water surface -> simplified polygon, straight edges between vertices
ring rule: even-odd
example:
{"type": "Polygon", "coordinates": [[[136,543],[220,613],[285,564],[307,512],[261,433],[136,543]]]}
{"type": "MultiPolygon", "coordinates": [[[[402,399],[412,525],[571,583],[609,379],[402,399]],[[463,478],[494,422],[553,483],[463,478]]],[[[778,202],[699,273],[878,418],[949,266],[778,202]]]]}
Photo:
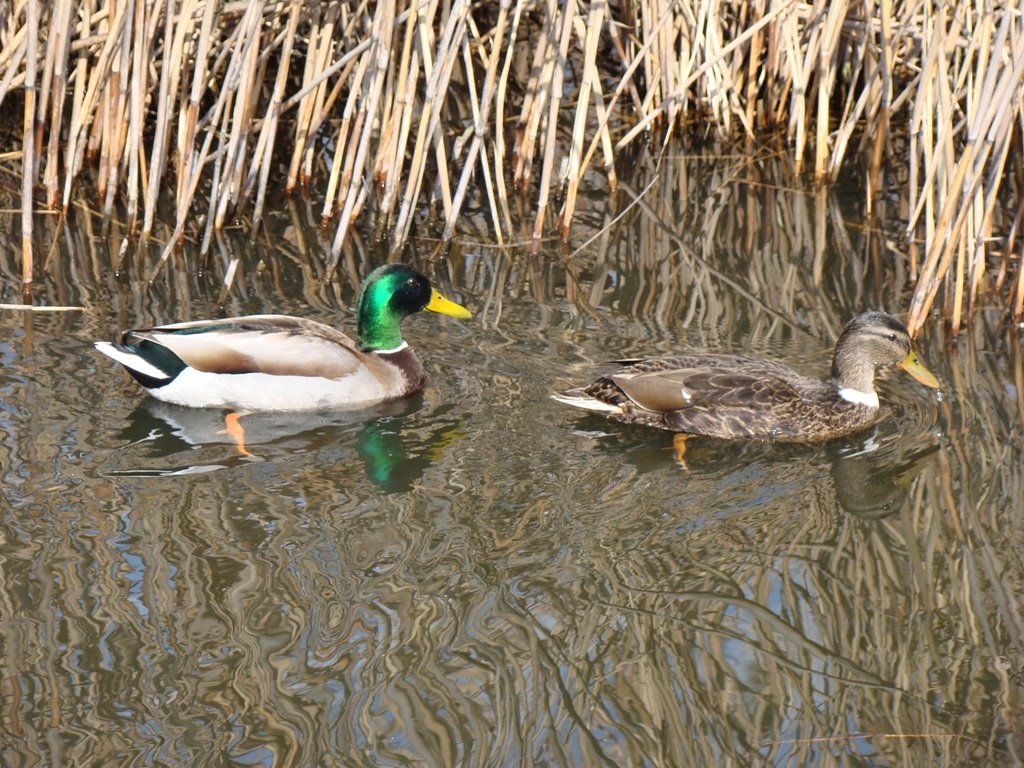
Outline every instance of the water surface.
{"type": "MultiPolygon", "coordinates": [[[[426,313],[404,326],[431,378],[422,396],[365,413],[250,416],[247,458],[222,433],[221,415],[153,402],[89,344],[121,327],[238,313],[292,312],[352,329],[356,279],[388,256],[368,239],[351,247],[333,281],[324,282],[325,247],[300,201],[270,216],[262,237],[224,236],[206,258],[192,242],[148,282],[160,245],[121,248],[125,233],[78,213],[61,226],[42,218],[39,242],[56,245],[36,301],[85,308],[60,315],[0,312],[0,761],[5,765],[651,765],[1002,765],[1020,763],[1024,486],[1020,340],[996,310],[980,310],[969,333],[949,345],[935,322],[918,346],[944,384],[939,397],[894,370],[880,384],[888,415],[877,427],[852,438],[814,447],[690,442],[685,469],[672,459],[671,436],[578,413],[548,399],[551,390],[591,378],[606,359],[687,349],[768,354],[814,375],[827,372],[830,344],[846,319],[863,309],[904,307],[910,279],[882,229],[865,227],[845,201],[750,183],[741,173],[678,162],[653,196],[577,254],[547,245],[538,256],[470,238],[438,260],[425,240],[407,256],[476,316],[463,322],[426,313]]],[[[17,293],[17,234],[11,225],[0,264],[6,301],[17,293]]],[[[607,224],[624,202],[612,199],[583,216],[576,246],[607,224]]]]}

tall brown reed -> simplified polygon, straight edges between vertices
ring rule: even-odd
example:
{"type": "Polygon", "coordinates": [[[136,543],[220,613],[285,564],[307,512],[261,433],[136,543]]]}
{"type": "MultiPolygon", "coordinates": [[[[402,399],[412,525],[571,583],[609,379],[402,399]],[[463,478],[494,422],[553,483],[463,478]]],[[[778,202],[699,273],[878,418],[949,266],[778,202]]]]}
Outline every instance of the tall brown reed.
{"type": "Polygon", "coordinates": [[[322,215],[334,227],[331,260],[336,265],[354,220],[370,215],[400,248],[425,202],[437,207],[445,241],[453,237],[467,199],[488,211],[499,243],[514,237],[508,184],[535,199],[533,247],[553,229],[568,239],[583,177],[600,173],[616,187],[615,160],[625,147],[652,135],[668,138],[677,127],[757,138],[782,126],[798,173],[809,159],[816,183],[829,184],[851,161],[863,164],[869,208],[884,186],[884,170],[909,135],[909,259],[919,281],[910,307],[910,329],[917,331],[938,299],[955,329],[986,287],[987,256],[994,247],[1005,254],[997,286],[1007,286],[1016,321],[1024,310],[1024,278],[1013,250],[1020,240],[998,209],[1012,175],[1006,163],[1020,135],[1024,41],[1021,0],[983,10],[962,0],[952,6],[928,0],[873,0],[865,4],[760,0],[722,5],[709,0],[562,3],[521,0],[472,5],[467,0],[382,3],[90,0],[84,3],[13,0],[0,11],[0,104],[21,98],[25,285],[32,277],[31,217],[37,185],[46,208],[67,207],[86,167],[92,171],[105,215],[123,198],[130,225],[144,236],[153,233],[160,194],[174,184],[175,221],[163,258],[188,233],[209,249],[212,235],[243,213],[258,227],[275,174],[286,175],[285,190],[311,186],[324,195],[322,215]],[[510,154],[504,129],[514,126],[515,140],[510,154]]]}

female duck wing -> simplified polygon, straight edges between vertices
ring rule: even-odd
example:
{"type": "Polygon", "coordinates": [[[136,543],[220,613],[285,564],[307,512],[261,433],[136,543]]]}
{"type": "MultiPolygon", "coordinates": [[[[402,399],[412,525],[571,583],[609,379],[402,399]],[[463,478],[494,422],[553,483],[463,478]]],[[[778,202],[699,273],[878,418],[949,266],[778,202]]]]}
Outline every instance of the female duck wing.
{"type": "Polygon", "coordinates": [[[800,400],[800,394],[782,374],[796,375],[783,366],[734,356],[695,356],[685,358],[667,359],[661,362],[665,367],[659,370],[623,371],[609,377],[634,403],[648,410],[664,413],[686,409],[769,408],[788,401],[800,400]]]}

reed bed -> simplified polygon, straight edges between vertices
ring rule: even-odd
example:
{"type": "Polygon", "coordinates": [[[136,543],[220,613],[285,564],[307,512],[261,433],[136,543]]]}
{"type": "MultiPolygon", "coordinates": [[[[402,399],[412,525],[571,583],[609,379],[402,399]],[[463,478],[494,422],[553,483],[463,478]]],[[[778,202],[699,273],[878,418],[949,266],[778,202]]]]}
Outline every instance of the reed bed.
{"type": "Polygon", "coordinates": [[[34,206],[65,210],[87,177],[106,216],[123,203],[129,228],[143,237],[154,236],[161,204],[173,205],[173,230],[162,234],[164,263],[184,236],[197,238],[208,252],[216,234],[242,217],[255,234],[271,194],[305,189],[321,202],[320,216],[332,232],[328,273],[336,267],[355,222],[368,223],[400,249],[425,211],[445,242],[454,237],[468,198],[487,211],[493,240],[514,243],[519,229],[512,203],[518,191],[529,204],[529,239],[535,251],[552,234],[568,241],[583,178],[594,174],[615,190],[627,150],[664,147],[672,136],[784,141],[796,173],[829,185],[847,165],[861,169],[869,208],[889,184],[884,171],[895,162],[907,166],[906,257],[917,282],[908,320],[916,332],[938,299],[955,330],[987,287],[1007,295],[1015,321],[1024,316],[1024,270],[1020,269],[1021,165],[1010,149],[1021,142],[1024,33],[1021,0],[981,8],[965,1],[945,5],[929,0],[795,3],[784,0],[720,3],[715,0],[639,0],[619,3],[512,0],[472,5],[466,0],[385,3],[96,0],[11,0],[0,13],[0,110],[21,117],[21,152],[5,155],[7,163],[22,161],[22,282],[27,289],[39,267],[31,247],[34,206]],[[1002,257],[993,279],[986,278],[994,257],[1002,257]]]}

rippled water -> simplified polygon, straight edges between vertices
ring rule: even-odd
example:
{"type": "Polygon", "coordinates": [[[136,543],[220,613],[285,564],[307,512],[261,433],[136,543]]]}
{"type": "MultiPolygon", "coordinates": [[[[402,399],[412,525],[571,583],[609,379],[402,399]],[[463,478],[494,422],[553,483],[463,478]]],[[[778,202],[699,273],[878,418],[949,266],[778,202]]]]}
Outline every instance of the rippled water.
{"type": "MultiPolygon", "coordinates": [[[[271,217],[272,238],[224,240],[199,273],[192,245],[150,284],[141,278],[154,252],[120,252],[121,234],[78,220],[40,234],[59,243],[38,300],[84,306],[84,312],[32,315],[0,310],[0,661],[0,762],[4,765],[651,765],[999,765],[1020,763],[1024,494],[1020,339],[995,311],[981,311],[968,335],[948,346],[937,322],[920,342],[921,354],[944,383],[940,398],[893,372],[880,385],[891,413],[875,430],[822,446],[769,446],[690,441],[685,470],[673,461],[670,436],[577,413],[548,399],[550,390],[592,377],[602,359],[680,349],[751,350],[823,374],[834,332],[861,308],[901,308],[908,278],[832,200],[731,188],[738,199],[718,212],[733,228],[706,230],[710,206],[695,219],[672,193],[572,258],[465,245],[440,262],[410,256],[476,314],[470,322],[423,314],[406,321],[406,336],[424,360],[431,380],[421,397],[364,414],[249,417],[247,458],[221,433],[221,414],[175,408],[146,399],[118,368],[92,351],[90,342],[125,327],[225,312],[293,312],[351,328],[355,277],[386,257],[369,247],[349,254],[335,283],[318,281],[325,258],[317,233],[283,213],[271,217]],[[803,207],[807,217],[782,224],[777,213],[803,207]],[[230,289],[222,288],[233,258],[241,259],[230,289]]],[[[15,237],[1,263],[8,293],[16,288],[15,237]]]]}

